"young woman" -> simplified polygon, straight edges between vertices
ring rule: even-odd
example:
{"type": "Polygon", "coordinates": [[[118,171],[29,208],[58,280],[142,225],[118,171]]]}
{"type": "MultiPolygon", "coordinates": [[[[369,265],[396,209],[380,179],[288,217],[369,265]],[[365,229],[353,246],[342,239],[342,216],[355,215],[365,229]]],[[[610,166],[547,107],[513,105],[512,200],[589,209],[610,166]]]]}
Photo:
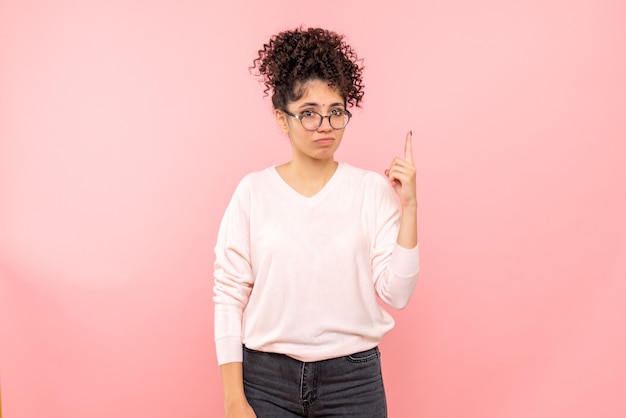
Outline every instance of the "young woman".
{"type": "Polygon", "coordinates": [[[334,157],[351,116],[348,106],[358,106],[363,96],[362,67],[356,54],[341,35],[319,28],[299,29],[277,33],[263,47],[252,65],[272,96],[276,124],[290,139],[293,155],[289,162],[247,175],[239,184],[222,219],[215,250],[215,337],[218,361],[221,368],[227,417],[387,417],[387,411],[378,344],[395,322],[377,300],[399,310],[407,305],[419,273],[415,168],[413,164],[411,134],[407,134],[403,158],[394,158],[384,176],[336,161],[334,157]],[[398,193],[400,208],[392,191],[398,193]]]}

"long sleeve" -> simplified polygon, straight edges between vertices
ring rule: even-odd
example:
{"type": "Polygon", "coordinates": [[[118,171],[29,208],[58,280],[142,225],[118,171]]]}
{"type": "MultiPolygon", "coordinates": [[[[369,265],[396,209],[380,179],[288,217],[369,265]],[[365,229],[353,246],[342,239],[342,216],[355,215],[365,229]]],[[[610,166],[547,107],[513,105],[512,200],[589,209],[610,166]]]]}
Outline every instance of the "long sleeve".
{"type": "Polygon", "coordinates": [[[373,219],[371,223],[374,227],[372,242],[372,267],[376,291],[380,298],[389,306],[395,309],[403,309],[408,304],[419,275],[419,246],[409,249],[403,248],[397,244],[397,237],[399,226],[399,209],[394,195],[385,179],[381,178],[373,183],[378,186],[374,191],[374,204],[375,210],[372,215],[373,219]]]}
{"type": "Polygon", "coordinates": [[[249,189],[243,180],[236,190],[226,210],[221,223],[215,249],[216,258],[214,268],[215,336],[217,356],[219,364],[242,361],[242,313],[248,301],[253,281],[250,263],[249,215],[250,209],[250,200],[249,189]]]}

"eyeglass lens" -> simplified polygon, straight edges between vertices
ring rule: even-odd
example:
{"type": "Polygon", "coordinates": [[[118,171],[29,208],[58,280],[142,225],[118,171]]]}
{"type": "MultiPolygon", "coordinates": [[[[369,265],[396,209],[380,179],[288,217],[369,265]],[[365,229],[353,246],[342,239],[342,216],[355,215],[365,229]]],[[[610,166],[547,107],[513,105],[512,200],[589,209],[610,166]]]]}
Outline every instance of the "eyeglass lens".
{"type": "MultiPolygon", "coordinates": [[[[319,128],[323,122],[324,117],[320,114],[316,113],[307,113],[302,115],[300,119],[304,128],[310,130],[315,130],[319,128]]],[[[340,129],[346,126],[348,122],[349,117],[346,112],[332,112],[329,118],[329,121],[332,128],[336,129],[340,129]]]]}

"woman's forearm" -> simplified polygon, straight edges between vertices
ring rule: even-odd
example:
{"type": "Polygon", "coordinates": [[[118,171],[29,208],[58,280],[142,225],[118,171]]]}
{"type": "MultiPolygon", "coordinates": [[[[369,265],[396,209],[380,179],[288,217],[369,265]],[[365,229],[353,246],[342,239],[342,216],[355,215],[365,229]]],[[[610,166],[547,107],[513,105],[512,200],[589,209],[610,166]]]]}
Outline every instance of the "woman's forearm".
{"type": "Polygon", "coordinates": [[[256,418],[256,415],[246,399],[243,383],[243,370],[241,362],[234,362],[224,364],[220,366],[222,378],[224,394],[225,418],[256,418]]]}
{"type": "Polygon", "coordinates": [[[243,384],[243,371],[241,362],[233,362],[221,365],[220,368],[224,393],[224,399],[227,404],[241,399],[245,400],[245,396],[243,384]]]}
{"type": "Polygon", "coordinates": [[[402,208],[401,219],[397,240],[398,245],[408,249],[414,248],[418,244],[417,221],[417,202],[414,203],[402,208]]]}

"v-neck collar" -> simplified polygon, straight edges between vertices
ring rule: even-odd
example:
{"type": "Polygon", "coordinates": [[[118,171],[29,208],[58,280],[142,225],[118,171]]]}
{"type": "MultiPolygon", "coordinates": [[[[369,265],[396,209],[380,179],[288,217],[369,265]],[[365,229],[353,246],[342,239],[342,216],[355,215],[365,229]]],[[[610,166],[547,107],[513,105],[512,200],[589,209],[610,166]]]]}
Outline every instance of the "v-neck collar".
{"type": "Polygon", "coordinates": [[[311,196],[306,196],[298,192],[291,186],[287,183],[279,173],[275,165],[269,168],[272,176],[288,194],[301,201],[306,202],[313,203],[319,200],[328,193],[328,191],[334,187],[334,184],[338,182],[338,178],[343,174],[344,165],[339,161],[337,167],[333,174],[323,187],[318,192],[311,196]]]}

